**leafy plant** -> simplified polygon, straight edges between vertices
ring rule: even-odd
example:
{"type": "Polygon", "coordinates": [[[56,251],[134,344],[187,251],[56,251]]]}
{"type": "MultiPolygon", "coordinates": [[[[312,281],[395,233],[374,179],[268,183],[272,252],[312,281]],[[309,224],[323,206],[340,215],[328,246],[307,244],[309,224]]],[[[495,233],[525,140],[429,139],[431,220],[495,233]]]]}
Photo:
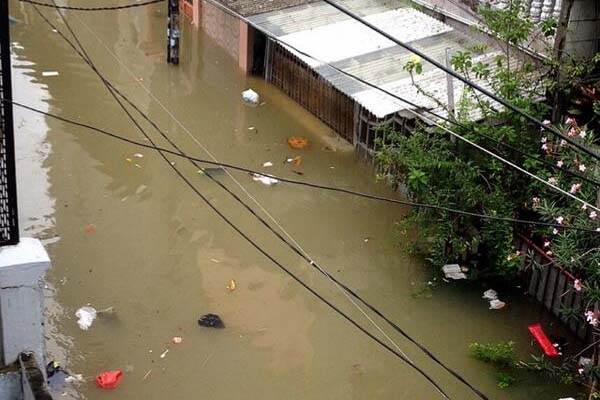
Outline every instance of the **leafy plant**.
{"type": "Polygon", "coordinates": [[[473,343],[469,344],[469,350],[470,356],[478,360],[503,368],[514,368],[517,364],[518,360],[514,348],[514,342],[508,341],[510,342],[502,342],[485,344],[473,343]]]}

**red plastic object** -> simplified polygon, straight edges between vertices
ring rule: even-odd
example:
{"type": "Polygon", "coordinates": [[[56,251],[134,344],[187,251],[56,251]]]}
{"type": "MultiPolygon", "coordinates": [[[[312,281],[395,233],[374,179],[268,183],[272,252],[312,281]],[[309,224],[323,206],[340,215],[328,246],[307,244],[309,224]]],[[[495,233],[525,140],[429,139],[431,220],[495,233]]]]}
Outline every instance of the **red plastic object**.
{"type": "Polygon", "coordinates": [[[542,348],[548,357],[557,357],[560,355],[556,349],[541,327],[540,323],[536,323],[528,326],[528,329],[534,338],[542,348]]]}
{"type": "Polygon", "coordinates": [[[103,372],[96,376],[95,381],[98,386],[103,389],[115,389],[120,383],[122,379],[123,374],[121,370],[117,370],[113,371],[109,371],[103,372]]]}

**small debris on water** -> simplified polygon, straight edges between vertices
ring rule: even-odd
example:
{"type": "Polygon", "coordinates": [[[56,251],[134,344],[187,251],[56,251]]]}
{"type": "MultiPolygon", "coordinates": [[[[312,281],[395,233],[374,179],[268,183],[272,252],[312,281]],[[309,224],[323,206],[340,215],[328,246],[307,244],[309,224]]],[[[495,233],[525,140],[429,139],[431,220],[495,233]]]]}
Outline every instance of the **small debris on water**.
{"type": "Polygon", "coordinates": [[[371,237],[366,237],[364,240],[365,243],[369,242],[370,238],[371,237]]]}
{"type": "Polygon", "coordinates": [[[201,316],[197,323],[201,326],[220,329],[225,327],[224,323],[223,322],[219,316],[215,314],[208,314],[201,316]]]}
{"type": "Polygon", "coordinates": [[[80,308],[76,311],[75,315],[78,319],[77,323],[82,330],[88,330],[92,325],[97,316],[97,312],[95,308],[86,306],[80,308]]]}
{"type": "Polygon", "coordinates": [[[254,131],[258,132],[257,128],[253,126],[248,127],[248,130],[253,131],[254,131]]]}
{"type": "Polygon", "coordinates": [[[255,174],[251,174],[253,180],[259,182],[263,183],[265,185],[269,186],[277,184],[279,182],[277,179],[264,175],[253,173],[255,174]]]}
{"type": "Polygon", "coordinates": [[[466,279],[467,277],[462,271],[460,266],[457,264],[447,264],[442,267],[442,270],[446,278],[454,279],[455,280],[466,279]]]}
{"type": "Polygon", "coordinates": [[[171,339],[173,340],[171,340],[173,344],[181,344],[183,342],[183,338],[178,336],[176,336],[171,339]]]}
{"type": "Polygon", "coordinates": [[[143,154],[139,153],[135,153],[133,156],[137,158],[142,158],[144,157],[143,154]]]}
{"type": "Polygon", "coordinates": [[[82,374],[72,374],[65,378],[65,382],[70,383],[84,382],[83,376],[82,374]]]}
{"type": "Polygon", "coordinates": [[[491,289],[487,289],[483,294],[482,298],[489,300],[493,300],[498,299],[498,294],[495,290],[491,289]]]}
{"type": "Polygon", "coordinates": [[[304,173],[300,171],[294,170],[292,170],[292,172],[298,175],[302,175],[300,176],[304,175],[304,173]]]}
{"type": "Polygon", "coordinates": [[[212,258],[209,260],[216,263],[219,263],[220,261],[216,259],[212,258]]]}
{"type": "Polygon", "coordinates": [[[126,158],[125,160],[130,163],[134,162],[132,161],[134,160],[130,158],[126,158]]]}
{"type": "Polygon", "coordinates": [[[245,103],[253,105],[258,105],[260,102],[260,97],[258,93],[251,89],[248,89],[242,92],[242,99],[245,103]]]}
{"type": "Polygon", "coordinates": [[[232,279],[228,285],[227,288],[229,291],[233,291],[235,290],[237,286],[235,280],[232,279]]]}
{"type": "Polygon", "coordinates": [[[332,148],[328,146],[325,146],[321,148],[322,151],[327,152],[336,152],[336,149],[332,148]]]}
{"type": "Polygon", "coordinates": [[[87,224],[84,229],[85,233],[90,234],[92,234],[96,232],[96,226],[93,224],[87,224]]]}
{"type": "Polygon", "coordinates": [[[110,371],[103,372],[96,376],[95,382],[100,388],[109,390],[114,389],[120,384],[122,379],[123,373],[121,370],[116,370],[110,371]]]}
{"type": "Polygon", "coordinates": [[[161,359],[164,359],[168,353],[169,351],[169,349],[166,349],[160,356],[161,359]]]}
{"type": "Polygon", "coordinates": [[[147,189],[147,186],[142,184],[142,185],[139,186],[136,190],[135,194],[138,195],[139,195],[147,189]]]}
{"type": "Polygon", "coordinates": [[[49,77],[58,76],[59,74],[59,72],[57,71],[43,71],[42,74],[43,77],[49,77]]]}
{"type": "Polygon", "coordinates": [[[149,370],[148,370],[144,376],[143,375],[142,381],[145,381],[150,375],[152,371],[152,369],[151,369],[149,370]]]}
{"type": "Polygon", "coordinates": [[[273,163],[269,161],[265,162],[262,165],[262,167],[272,167],[273,165],[273,163]]]}
{"type": "Polygon", "coordinates": [[[303,149],[308,146],[309,142],[307,138],[306,137],[298,136],[292,136],[287,139],[287,142],[290,147],[294,149],[303,149]]]}
{"type": "Polygon", "coordinates": [[[504,308],[506,305],[506,303],[496,299],[490,301],[490,305],[489,309],[493,309],[496,310],[504,308]]]}

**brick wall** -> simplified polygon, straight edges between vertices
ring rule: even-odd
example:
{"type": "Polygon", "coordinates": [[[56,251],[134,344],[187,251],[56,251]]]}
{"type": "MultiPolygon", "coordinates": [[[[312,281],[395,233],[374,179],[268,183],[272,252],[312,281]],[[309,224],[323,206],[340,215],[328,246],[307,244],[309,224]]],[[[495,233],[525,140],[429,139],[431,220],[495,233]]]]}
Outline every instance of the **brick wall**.
{"type": "Polygon", "coordinates": [[[216,6],[205,0],[195,0],[199,5],[199,26],[224,49],[229,54],[237,61],[239,61],[240,41],[240,20],[226,13],[216,6]]]}

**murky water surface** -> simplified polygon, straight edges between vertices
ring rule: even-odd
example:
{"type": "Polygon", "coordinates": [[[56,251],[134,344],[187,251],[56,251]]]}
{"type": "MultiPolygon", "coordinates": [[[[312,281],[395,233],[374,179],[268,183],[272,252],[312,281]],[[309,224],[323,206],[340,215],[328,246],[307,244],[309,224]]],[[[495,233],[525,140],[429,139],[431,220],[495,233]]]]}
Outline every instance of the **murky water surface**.
{"type": "MultiPolygon", "coordinates": [[[[23,234],[43,238],[54,262],[47,283],[47,331],[50,356],[89,381],[66,393],[64,398],[95,399],[399,399],[439,399],[422,377],[368,339],[297,284],[223,223],[175,174],[155,152],[130,145],[16,107],[20,210],[23,234]],[[79,330],[73,313],[88,303],[98,308],[114,307],[117,314],[98,319],[89,331],[79,330]],[[92,381],[98,371],[118,368],[126,370],[122,385],[114,392],[101,392],[92,381]],[[198,327],[198,316],[211,312],[221,315],[227,327],[222,331],[198,327]],[[183,336],[183,344],[171,345],[172,336],[183,336]],[[238,284],[235,292],[226,289],[232,279],[238,284]]],[[[165,130],[187,153],[207,159],[206,148],[219,160],[258,169],[268,160],[275,164],[266,173],[392,196],[355,157],[351,148],[311,115],[260,79],[244,76],[233,61],[210,39],[184,22],[181,66],[167,66],[164,59],[165,7],[160,5],[119,12],[67,13],[68,19],[99,70],[165,130]],[[239,93],[250,86],[260,93],[265,104],[255,109],[242,104],[239,93]],[[307,150],[290,150],[285,139],[291,135],[306,135],[312,143],[307,150]],[[285,158],[300,155],[304,160],[298,168],[282,162],[285,158]]],[[[488,310],[479,290],[444,285],[424,299],[412,296],[429,278],[420,260],[408,257],[394,245],[394,225],[407,210],[397,206],[292,185],[263,186],[242,173],[232,173],[243,186],[319,263],[376,305],[493,399],[552,399],[573,394],[573,388],[559,386],[542,377],[525,376],[518,386],[507,390],[497,389],[493,369],[467,357],[468,343],[513,339],[523,357],[538,350],[531,346],[525,325],[533,321],[553,321],[524,297],[508,298],[509,307],[499,313],[488,310]]],[[[142,137],[94,75],[68,45],[37,16],[29,4],[11,1],[11,13],[19,22],[12,25],[15,100],[141,141],[142,137]],[[58,71],[58,76],[43,76],[44,71],[58,71]]],[[[381,336],[334,286],[286,248],[223,191],[184,160],[170,157],[198,190],[239,227],[296,274],[371,331],[381,336]]],[[[385,326],[402,349],[437,380],[454,399],[472,399],[474,395],[385,326]]],[[[217,178],[257,208],[231,179],[221,172],[217,178]]],[[[168,146],[146,123],[141,123],[156,142],[168,146]]],[[[55,11],[41,9],[64,31],[55,11]]]]}

